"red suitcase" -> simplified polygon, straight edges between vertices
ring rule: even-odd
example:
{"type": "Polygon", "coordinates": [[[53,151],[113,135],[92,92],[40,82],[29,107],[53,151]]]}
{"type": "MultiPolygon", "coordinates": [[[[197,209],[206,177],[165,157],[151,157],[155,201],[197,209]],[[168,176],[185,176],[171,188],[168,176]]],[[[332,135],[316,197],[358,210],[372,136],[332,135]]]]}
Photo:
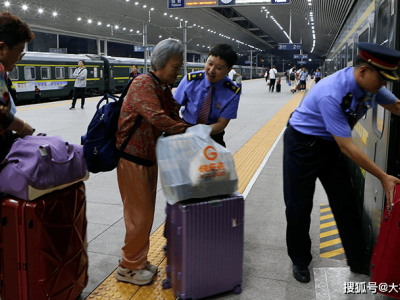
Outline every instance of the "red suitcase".
{"type": "Polygon", "coordinates": [[[371,282],[376,284],[378,292],[395,298],[400,299],[400,257],[399,253],[400,245],[400,184],[395,186],[394,204],[390,212],[386,208],[381,225],[376,245],[375,245],[371,263],[371,269],[373,273],[371,282]]]}
{"type": "Polygon", "coordinates": [[[86,210],[85,185],[81,182],[64,189],[43,196],[32,202],[14,199],[8,195],[0,201],[0,215],[1,219],[0,234],[1,300],[69,300],[76,299],[86,286],[88,281],[88,264],[86,230],[87,225],[86,210]]]}

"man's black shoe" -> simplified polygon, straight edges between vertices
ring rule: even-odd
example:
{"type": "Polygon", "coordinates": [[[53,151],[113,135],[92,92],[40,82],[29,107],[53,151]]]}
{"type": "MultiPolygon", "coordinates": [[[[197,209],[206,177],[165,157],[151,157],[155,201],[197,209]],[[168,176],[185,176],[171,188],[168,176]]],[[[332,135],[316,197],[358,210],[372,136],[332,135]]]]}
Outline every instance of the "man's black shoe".
{"type": "Polygon", "coordinates": [[[75,109],[75,107],[71,107],[69,108],[70,110],[75,109]]]}
{"type": "Polygon", "coordinates": [[[357,273],[365,275],[370,276],[370,271],[369,264],[357,264],[350,266],[351,273],[352,272],[357,273]]]}
{"type": "Polygon", "coordinates": [[[304,283],[306,283],[310,282],[310,273],[307,266],[295,265],[293,267],[293,275],[297,281],[304,283]]]}

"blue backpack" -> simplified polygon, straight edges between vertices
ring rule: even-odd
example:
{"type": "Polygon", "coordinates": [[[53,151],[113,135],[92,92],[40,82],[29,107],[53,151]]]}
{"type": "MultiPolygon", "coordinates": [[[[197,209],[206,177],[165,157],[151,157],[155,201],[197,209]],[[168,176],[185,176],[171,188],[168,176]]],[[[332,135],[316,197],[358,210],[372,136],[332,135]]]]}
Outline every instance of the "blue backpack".
{"type": "MultiPolygon", "coordinates": [[[[116,168],[120,158],[133,134],[140,124],[143,118],[144,117],[140,116],[133,127],[129,136],[122,145],[120,151],[116,147],[116,135],[118,128],[118,121],[123,101],[133,80],[130,80],[117,101],[117,96],[106,94],[103,97],[98,103],[96,112],[88,127],[87,133],[81,137],[81,143],[84,147],[84,156],[89,171],[94,173],[110,171],[116,168]],[[102,101],[106,101],[106,104],[100,107],[102,101]]],[[[150,77],[154,80],[151,74],[150,77]]]]}

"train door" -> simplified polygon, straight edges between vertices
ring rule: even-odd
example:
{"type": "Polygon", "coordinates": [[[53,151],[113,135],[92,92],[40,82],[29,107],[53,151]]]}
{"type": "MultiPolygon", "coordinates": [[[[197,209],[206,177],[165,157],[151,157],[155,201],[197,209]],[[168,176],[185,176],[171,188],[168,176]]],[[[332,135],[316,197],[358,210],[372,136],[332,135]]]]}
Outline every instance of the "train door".
{"type": "MultiPolygon", "coordinates": [[[[379,105],[370,111],[367,145],[367,154],[372,161],[380,168],[387,173],[388,159],[388,149],[393,146],[389,143],[390,121],[391,117],[389,112],[379,105]]],[[[365,228],[367,229],[366,236],[368,239],[371,253],[378,235],[385,204],[385,194],[380,181],[375,177],[367,173],[365,178],[364,201],[364,222],[367,223],[365,228]]],[[[376,12],[376,43],[387,46],[392,46],[394,37],[390,31],[394,29],[394,25],[391,19],[391,5],[393,4],[391,0],[386,0],[381,2],[376,12]]],[[[392,90],[392,85],[388,83],[388,89],[392,90]]]]}

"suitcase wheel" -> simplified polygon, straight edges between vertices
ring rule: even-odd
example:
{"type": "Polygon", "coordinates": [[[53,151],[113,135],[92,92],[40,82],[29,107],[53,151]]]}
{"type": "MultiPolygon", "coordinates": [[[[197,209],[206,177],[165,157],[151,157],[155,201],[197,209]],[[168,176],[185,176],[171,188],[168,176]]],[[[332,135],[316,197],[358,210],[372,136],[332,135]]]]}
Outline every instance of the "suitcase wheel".
{"type": "Polygon", "coordinates": [[[241,285],[238,285],[234,287],[233,292],[236,294],[241,294],[242,290],[241,285]]]}
{"type": "Polygon", "coordinates": [[[171,283],[169,279],[164,279],[162,282],[162,287],[163,289],[167,289],[171,288],[171,283]]]}

